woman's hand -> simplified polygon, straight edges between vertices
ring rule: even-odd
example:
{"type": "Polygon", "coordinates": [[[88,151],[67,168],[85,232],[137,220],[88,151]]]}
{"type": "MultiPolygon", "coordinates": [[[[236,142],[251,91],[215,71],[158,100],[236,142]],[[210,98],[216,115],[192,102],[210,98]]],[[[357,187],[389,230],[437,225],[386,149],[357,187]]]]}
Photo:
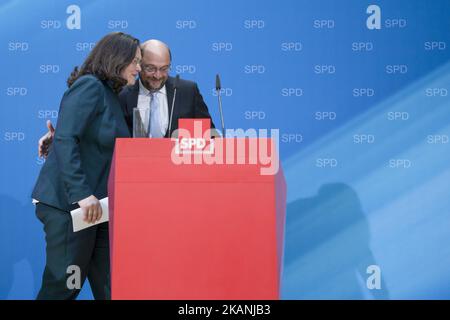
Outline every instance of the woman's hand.
{"type": "Polygon", "coordinates": [[[93,223],[99,220],[102,216],[102,209],[99,200],[93,195],[90,196],[78,202],[78,203],[80,207],[83,210],[84,214],[84,221],[88,222],[89,223],[93,223]]]}

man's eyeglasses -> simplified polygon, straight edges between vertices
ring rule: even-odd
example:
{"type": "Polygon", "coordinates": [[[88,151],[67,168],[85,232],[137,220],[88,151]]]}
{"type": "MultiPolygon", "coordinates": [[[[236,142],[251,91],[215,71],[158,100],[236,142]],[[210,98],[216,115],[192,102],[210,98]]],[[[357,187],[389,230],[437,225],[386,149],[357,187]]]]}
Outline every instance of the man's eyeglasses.
{"type": "Polygon", "coordinates": [[[170,71],[171,66],[169,65],[164,66],[160,68],[158,68],[152,65],[142,65],[142,70],[143,70],[148,73],[153,74],[157,72],[158,71],[160,71],[160,73],[166,73],[170,71]]]}

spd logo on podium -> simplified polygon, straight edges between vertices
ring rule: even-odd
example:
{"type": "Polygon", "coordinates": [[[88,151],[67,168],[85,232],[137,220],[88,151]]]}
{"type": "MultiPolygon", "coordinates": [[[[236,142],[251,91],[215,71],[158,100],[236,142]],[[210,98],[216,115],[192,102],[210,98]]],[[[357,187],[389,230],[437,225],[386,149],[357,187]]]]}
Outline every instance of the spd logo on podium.
{"type": "Polygon", "coordinates": [[[214,141],[211,137],[211,120],[207,118],[205,119],[179,119],[179,128],[175,131],[178,135],[176,139],[175,152],[177,154],[212,154],[214,151],[214,141]]]}

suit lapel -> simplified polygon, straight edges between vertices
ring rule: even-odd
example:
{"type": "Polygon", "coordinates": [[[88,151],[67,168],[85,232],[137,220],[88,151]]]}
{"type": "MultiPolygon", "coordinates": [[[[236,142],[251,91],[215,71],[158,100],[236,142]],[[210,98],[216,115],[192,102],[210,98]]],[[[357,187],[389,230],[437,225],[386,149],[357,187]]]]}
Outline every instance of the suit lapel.
{"type": "Polygon", "coordinates": [[[138,79],[132,87],[130,87],[130,92],[131,93],[127,94],[127,109],[128,113],[132,118],[133,113],[133,109],[137,107],[139,91],[139,80],[138,79]]]}
{"type": "MultiPolygon", "coordinates": [[[[168,111],[169,119],[169,123],[170,121],[171,114],[172,102],[174,93],[173,82],[173,78],[169,76],[165,84],[166,88],[167,100],[168,111]]],[[[165,137],[168,137],[169,132],[173,132],[174,125],[175,121],[175,118],[172,118],[172,124],[170,129],[169,127],[167,131],[166,132],[165,137]]],[[[176,109],[175,105],[174,107],[174,111],[176,109]]],[[[177,104],[176,100],[175,103],[176,104],[177,104]]]]}

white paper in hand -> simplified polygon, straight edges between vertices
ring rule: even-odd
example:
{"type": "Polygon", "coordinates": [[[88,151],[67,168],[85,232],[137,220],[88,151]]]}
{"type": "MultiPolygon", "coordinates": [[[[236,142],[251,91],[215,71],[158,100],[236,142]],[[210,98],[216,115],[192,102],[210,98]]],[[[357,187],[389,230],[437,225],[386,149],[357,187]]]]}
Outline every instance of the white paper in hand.
{"type": "Polygon", "coordinates": [[[109,221],[108,201],[108,197],[99,200],[101,205],[102,211],[102,216],[100,220],[95,222],[96,223],[89,223],[85,221],[84,220],[84,216],[83,212],[81,208],[76,209],[71,211],[71,213],[73,224],[73,231],[76,232],[96,225],[105,222],[109,221]]]}

